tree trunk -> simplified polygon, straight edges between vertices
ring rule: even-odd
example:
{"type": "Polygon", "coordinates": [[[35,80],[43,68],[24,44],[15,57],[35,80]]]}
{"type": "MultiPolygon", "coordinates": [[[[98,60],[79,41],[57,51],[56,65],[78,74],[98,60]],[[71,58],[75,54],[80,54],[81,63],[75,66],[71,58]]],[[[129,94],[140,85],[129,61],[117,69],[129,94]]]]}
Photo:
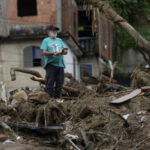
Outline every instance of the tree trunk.
{"type": "Polygon", "coordinates": [[[122,29],[128,33],[131,38],[135,41],[137,45],[141,50],[142,51],[147,54],[150,55],[150,42],[143,38],[129,23],[114,11],[111,7],[107,1],[101,0],[86,0],[84,1],[88,4],[90,4],[94,7],[100,8],[98,9],[103,12],[104,12],[105,16],[110,20],[121,27],[122,29]]]}
{"type": "Polygon", "coordinates": [[[37,71],[32,70],[28,69],[18,68],[11,68],[10,70],[11,80],[14,81],[16,80],[16,73],[14,72],[20,72],[30,74],[40,78],[42,78],[42,75],[37,71]]]}

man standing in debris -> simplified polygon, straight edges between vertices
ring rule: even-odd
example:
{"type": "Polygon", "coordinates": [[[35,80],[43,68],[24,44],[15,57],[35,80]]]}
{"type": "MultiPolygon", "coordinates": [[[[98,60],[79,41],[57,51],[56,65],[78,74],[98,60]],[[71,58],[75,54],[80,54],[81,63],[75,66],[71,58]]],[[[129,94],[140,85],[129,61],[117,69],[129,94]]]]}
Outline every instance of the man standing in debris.
{"type": "Polygon", "coordinates": [[[59,38],[57,38],[57,33],[59,29],[56,25],[50,25],[48,28],[48,37],[44,39],[41,46],[41,50],[43,51],[44,59],[45,59],[45,63],[44,67],[46,70],[46,88],[47,94],[48,92],[50,96],[56,98],[60,98],[61,92],[62,87],[64,82],[64,71],[65,63],[64,65],[63,55],[66,55],[68,51],[68,49],[65,45],[63,41],[59,38]],[[55,83],[55,88],[54,86],[55,83]]]}

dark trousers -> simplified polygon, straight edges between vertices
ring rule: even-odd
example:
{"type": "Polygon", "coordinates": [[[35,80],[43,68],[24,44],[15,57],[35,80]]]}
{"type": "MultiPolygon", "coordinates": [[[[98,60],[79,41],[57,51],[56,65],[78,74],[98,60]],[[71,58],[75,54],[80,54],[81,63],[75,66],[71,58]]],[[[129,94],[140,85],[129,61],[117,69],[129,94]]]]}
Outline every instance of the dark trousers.
{"type": "Polygon", "coordinates": [[[62,67],[57,67],[50,64],[49,63],[46,67],[46,90],[47,92],[51,97],[58,98],[60,97],[62,88],[64,81],[64,68],[62,67]],[[55,83],[55,88],[54,86],[55,83]]]}

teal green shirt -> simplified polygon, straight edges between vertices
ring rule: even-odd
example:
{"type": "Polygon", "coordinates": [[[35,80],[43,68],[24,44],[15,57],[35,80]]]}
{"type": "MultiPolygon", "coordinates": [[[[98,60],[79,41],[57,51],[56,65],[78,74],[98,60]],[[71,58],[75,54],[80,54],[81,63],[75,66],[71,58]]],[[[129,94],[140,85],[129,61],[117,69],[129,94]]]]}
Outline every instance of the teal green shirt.
{"type": "MultiPolygon", "coordinates": [[[[48,37],[49,38],[45,38],[42,43],[41,46],[40,50],[41,48],[41,50],[45,50],[49,52],[57,52],[62,51],[63,48],[67,48],[66,47],[64,43],[60,38],[56,38],[55,40],[51,39],[48,37]]],[[[51,55],[53,56],[44,56],[45,64],[44,63],[44,68],[46,68],[47,64],[49,64],[59,67],[65,67],[64,61],[63,59],[63,55],[55,56],[51,55]]]]}

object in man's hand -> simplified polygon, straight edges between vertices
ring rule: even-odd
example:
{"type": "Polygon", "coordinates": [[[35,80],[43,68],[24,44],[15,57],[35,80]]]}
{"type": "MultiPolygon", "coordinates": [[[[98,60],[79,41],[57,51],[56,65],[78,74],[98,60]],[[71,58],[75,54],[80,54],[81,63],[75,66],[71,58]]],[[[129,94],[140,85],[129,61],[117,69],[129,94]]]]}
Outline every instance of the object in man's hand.
{"type": "Polygon", "coordinates": [[[63,48],[62,51],[63,54],[67,54],[68,50],[68,48],[63,48]]]}

